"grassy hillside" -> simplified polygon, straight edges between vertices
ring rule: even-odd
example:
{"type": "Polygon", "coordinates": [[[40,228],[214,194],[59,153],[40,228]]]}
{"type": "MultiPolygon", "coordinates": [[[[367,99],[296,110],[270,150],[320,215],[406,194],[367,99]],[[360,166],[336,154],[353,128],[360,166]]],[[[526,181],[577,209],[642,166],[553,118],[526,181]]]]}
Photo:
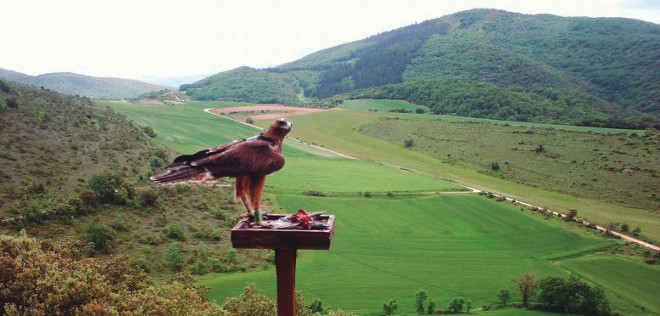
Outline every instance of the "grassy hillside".
{"type": "Polygon", "coordinates": [[[154,144],[149,136],[131,122],[104,106],[96,104],[88,98],[69,96],[38,88],[7,83],[0,80],[0,202],[0,229],[6,234],[16,234],[22,229],[39,238],[83,240],[86,254],[104,259],[109,255],[119,256],[160,278],[181,271],[229,271],[244,270],[266,264],[266,257],[259,253],[230,255],[228,231],[241,211],[233,201],[230,188],[222,186],[196,187],[157,187],[147,177],[160,170],[172,157],[168,150],[154,144]]]}
{"type": "Polygon", "coordinates": [[[532,186],[536,186],[568,194],[652,210],[660,210],[660,198],[656,195],[660,190],[659,148],[660,134],[652,131],[642,135],[614,135],[496,125],[467,122],[460,123],[441,120],[425,120],[394,118],[384,118],[361,127],[360,131],[370,136],[403,146],[405,139],[414,141],[410,149],[422,152],[446,163],[469,168],[497,177],[532,186]],[[611,183],[618,183],[614,188],[611,183]]]}
{"type": "Polygon", "coordinates": [[[261,103],[297,104],[301,103],[297,96],[300,92],[297,80],[292,75],[286,75],[259,70],[247,67],[242,67],[230,71],[217,74],[191,84],[185,84],[180,87],[180,90],[185,91],[192,99],[210,101],[215,100],[238,101],[261,103]]]}
{"type": "Polygon", "coordinates": [[[35,76],[31,76],[3,69],[0,69],[0,78],[4,78],[8,80],[24,84],[47,88],[64,94],[86,96],[92,98],[117,99],[134,98],[144,93],[159,90],[166,88],[165,86],[152,84],[130,79],[99,77],[94,77],[70,73],[52,73],[35,76]]]}
{"type": "Polygon", "coordinates": [[[433,108],[435,114],[456,113],[466,116],[525,121],[596,126],[639,128],[658,125],[660,89],[660,71],[653,63],[660,55],[660,25],[628,19],[563,17],[548,15],[527,15],[495,10],[477,9],[458,13],[389,31],[358,41],[323,50],[278,67],[261,70],[250,69],[250,76],[246,76],[241,69],[215,75],[190,86],[182,86],[183,90],[194,87],[189,93],[193,98],[204,99],[222,98],[263,103],[271,102],[312,103],[308,98],[326,98],[347,93],[349,98],[373,97],[405,100],[433,108]],[[242,91],[250,85],[250,95],[237,95],[233,90],[242,91]],[[273,86],[281,86],[281,90],[272,90],[273,86]],[[451,94],[447,90],[460,92],[451,94]]]}

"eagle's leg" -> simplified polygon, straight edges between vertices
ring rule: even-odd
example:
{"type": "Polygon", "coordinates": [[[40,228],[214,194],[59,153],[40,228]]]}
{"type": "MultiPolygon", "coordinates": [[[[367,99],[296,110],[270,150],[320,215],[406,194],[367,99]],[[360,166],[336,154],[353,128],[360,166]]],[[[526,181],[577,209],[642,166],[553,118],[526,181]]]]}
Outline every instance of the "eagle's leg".
{"type": "Polygon", "coordinates": [[[234,197],[236,200],[240,199],[244,206],[247,212],[247,214],[242,215],[244,216],[253,217],[254,215],[253,209],[248,196],[249,188],[249,177],[235,177],[234,189],[235,187],[234,197]]]}
{"type": "Polygon", "coordinates": [[[263,219],[261,212],[260,203],[265,183],[265,176],[254,176],[250,177],[249,186],[249,195],[250,203],[254,210],[256,225],[263,227],[269,227],[270,225],[266,223],[263,219]]]}

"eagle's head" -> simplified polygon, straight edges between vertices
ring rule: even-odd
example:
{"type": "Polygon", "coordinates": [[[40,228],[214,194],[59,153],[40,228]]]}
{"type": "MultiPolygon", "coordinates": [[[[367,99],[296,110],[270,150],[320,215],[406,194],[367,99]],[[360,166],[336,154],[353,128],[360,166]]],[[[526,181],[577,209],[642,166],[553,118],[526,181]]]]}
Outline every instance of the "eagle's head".
{"type": "Polygon", "coordinates": [[[273,137],[283,138],[291,131],[292,127],[292,123],[285,119],[284,117],[273,122],[268,129],[265,134],[266,136],[273,137]]]}

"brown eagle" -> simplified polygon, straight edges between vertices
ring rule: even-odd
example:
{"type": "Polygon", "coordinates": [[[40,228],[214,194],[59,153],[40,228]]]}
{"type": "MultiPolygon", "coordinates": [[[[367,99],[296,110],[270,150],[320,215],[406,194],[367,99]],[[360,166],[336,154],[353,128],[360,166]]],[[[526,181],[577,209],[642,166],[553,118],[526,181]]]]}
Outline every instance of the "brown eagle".
{"type": "Polygon", "coordinates": [[[292,124],[283,118],[274,122],[265,132],[253,137],[236,141],[200,151],[191,155],[183,155],[178,157],[167,167],[167,171],[150,179],[158,183],[166,183],[192,180],[211,181],[223,177],[235,177],[235,198],[242,201],[250,217],[254,219],[254,224],[264,227],[268,226],[263,220],[260,207],[260,202],[265,182],[265,176],[281,169],[285,163],[285,159],[282,153],[282,144],[285,137],[292,129],[292,124]]]}

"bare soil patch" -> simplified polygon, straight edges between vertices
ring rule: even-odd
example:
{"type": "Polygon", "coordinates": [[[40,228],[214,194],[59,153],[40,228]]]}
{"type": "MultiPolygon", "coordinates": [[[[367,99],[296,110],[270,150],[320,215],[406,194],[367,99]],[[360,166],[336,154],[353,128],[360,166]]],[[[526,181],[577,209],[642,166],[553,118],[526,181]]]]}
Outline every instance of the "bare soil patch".
{"type": "Polygon", "coordinates": [[[259,105],[211,109],[212,113],[224,115],[230,115],[238,120],[242,120],[250,116],[254,120],[271,119],[275,119],[283,117],[300,116],[318,112],[327,111],[327,110],[315,108],[306,108],[286,106],[277,104],[271,104],[267,105],[259,105]]]}

